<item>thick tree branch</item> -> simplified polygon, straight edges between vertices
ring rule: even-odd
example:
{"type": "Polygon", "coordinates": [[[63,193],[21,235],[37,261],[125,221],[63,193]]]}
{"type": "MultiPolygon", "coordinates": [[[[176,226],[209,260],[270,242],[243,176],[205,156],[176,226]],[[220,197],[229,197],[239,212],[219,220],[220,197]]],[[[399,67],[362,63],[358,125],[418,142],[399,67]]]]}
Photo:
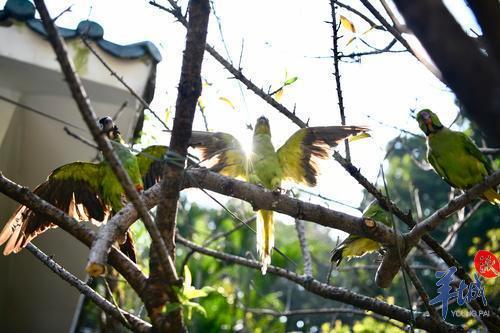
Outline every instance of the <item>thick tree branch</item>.
{"type": "MultiPolygon", "coordinates": [[[[488,188],[495,188],[500,182],[500,171],[497,171],[487,178],[481,183],[474,186],[463,194],[453,199],[445,206],[437,210],[430,216],[420,223],[416,224],[411,231],[403,236],[405,242],[401,250],[403,259],[413,247],[417,245],[421,238],[428,233],[434,230],[437,226],[448,218],[453,213],[469,204],[484,192],[488,188]]],[[[375,279],[378,286],[385,288],[389,286],[400,268],[400,262],[394,259],[399,257],[396,248],[389,248],[387,255],[384,258],[377,272],[375,279]]]]}
{"type": "Polygon", "coordinates": [[[304,220],[295,218],[295,226],[298,236],[299,243],[301,250],[304,267],[304,274],[307,276],[313,276],[312,263],[311,253],[308,246],[306,237],[304,220]]]}
{"type": "MultiPolygon", "coordinates": [[[[187,169],[185,173],[183,188],[199,187],[249,202],[254,210],[263,209],[273,210],[300,219],[336,229],[374,239],[384,244],[393,245],[395,240],[391,229],[370,219],[365,219],[329,209],[318,205],[309,203],[270,191],[249,183],[223,176],[205,169],[187,169]]],[[[129,204],[100,229],[98,237],[91,250],[89,258],[97,263],[106,263],[107,251],[122,231],[127,229],[137,218],[137,213],[133,205],[129,204]]],[[[160,199],[161,185],[157,184],[144,193],[142,197],[149,209],[155,206],[160,199]]]]}
{"type": "MultiPolygon", "coordinates": [[[[319,296],[349,304],[367,310],[369,310],[404,323],[409,323],[410,319],[410,311],[395,305],[391,305],[382,301],[355,293],[343,288],[332,286],[311,278],[302,276],[287,270],[274,266],[269,266],[268,271],[271,274],[282,277],[303,287],[307,290],[319,296]]],[[[194,243],[178,235],[175,239],[181,244],[203,254],[228,262],[260,270],[261,264],[256,261],[233,255],[205,248],[194,243]]],[[[463,328],[444,323],[445,324],[437,323],[428,316],[420,314],[416,317],[415,327],[425,329],[432,332],[463,332],[463,328]]]]}
{"type": "MultiPolygon", "coordinates": [[[[168,248],[169,252],[173,254],[175,260],[175,235],[178,199],[181,188],[187,150],[192,131],[192,125],[198,100],[202,90],[201,71],[206,40],[210,9],[209,0],[190,0],[189,5],[189,18],[187,24],[186,46],[184,51],[176,105],[175,116],[167,158],[164,170],[163,179],[160,184],[161,192],[161,198],[159,202],[155,221],[161,231],[161,235],[168,248]]],[[[158,296],[164,294],[172,302],[178,302],[176,291],[168,287],[163,294],[161,269],[155,262],[154,254],[152,254],[150,263],[151,275],[151,285],[156,297],[151,305],[155,311],[161,311],[167,299],[158,296]]],[[[164,322],[158,327],[155,322],[155,328],[163,331],[182,332],[186,331],[182,317],[182,308],[166,314],[164,322]]],[[[168,282],[173,283],[176,277],[165,271],[168,282]]]]}
{"type": "Polygon", "coordinates": [[[500,122],[494,120],[499,118],[500,112],[500,64],[480,52],[476,44],[463,30],[441,1],[431,0],[410,1],[394,0],[405,21],[421,42],[437,66],[441,71],[444,79],[464,106],[466,113],[470,119],[477,123],[480,128],[486,135],[487,141],[495,146],[500,145],[500,122]]]}
{"type": "MultiPolygon", "coordinates": [[[[123,188],[128,198],[134,205],[141,216],[153,240],[153,247],[158,251],[163,266],[165,270],[175,270],[172,260],[148,211],[140,199],[139,195],[129,176],[117,156],[114,152],[110,142],[101,131],[97,123],[96,115],[90,103],[89,98],[76,72],[73,64],[70,59],[64,42],[58,32],[53,21],[50,16],[43,0],[35,0],[35,4],[41,18],[49,40],[53,48],[68,86],[82,116],[95,140],[123,188]]],[[[105,270],[105,266],[91,266],[86,269],[93,276],[97,276],[103,274],[105,270]]]]}
{"type": "Polygon", "coordinates": [[[25,247],[30,252],[54,273],[74,287],[87,297],[106,313],[122,323],[126,327],[134,331],[134,332],[145,333],[151,332],[152,325],[148,323],[124,310],[118,308],[107,300],[78,278],[69,272],[47,255],[32,244],[30,243],[25,247]]]}

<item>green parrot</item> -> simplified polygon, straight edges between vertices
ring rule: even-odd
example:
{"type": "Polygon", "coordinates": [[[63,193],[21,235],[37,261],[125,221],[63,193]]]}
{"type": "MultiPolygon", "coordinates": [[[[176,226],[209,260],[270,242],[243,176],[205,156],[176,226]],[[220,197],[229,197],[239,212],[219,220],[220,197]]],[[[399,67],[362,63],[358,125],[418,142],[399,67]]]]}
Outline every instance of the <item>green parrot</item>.
{"type": "MultiPolygon", "coordinates": [[[[452,187],[462,190],[466,190],[477,184],[482,182],[484,178],[493,173],[493,168],[490,162],[480,151],[471,139],[465,134],[461,132],[448,129],[442,125],[437,115],[428,109],[423,109],[417,115],[417,119],[419,126],[427,137],[427,157],[428,161],[439,176],[440,176],[452,187]]],[[[500,204],[500,196],[495,188],[490,188],[483,193],[482,197],[493,204],[500,204]]]]}
{"type": "MultiPolygon", "coordinates": [[[[42,184],[38,185],[34,191],[38,196],[80,221],[90,221],[96,224],[104,223],[111,216],[124,207],[126,199],[123,189],[106,160],[100,163],[78,162],[66,164],[54,170],[42,184]]],[[[100,127],[112,142],[114,150],[138,191],[142,191],[144,187],[148,188],[158,181],[161,176],[161,160],[166,153],[168,147],[162,146],[150,146],[135,156],[126,145],[125,146],[118,129],[110,117],[104,117],[99,120],[100,127]]],[[[7,222],[0,234],[0,245],[7,243],[2,254],[17,253],[36,237],[50,228],[54,228],[57,226],[44,216],[36,213],[26,206],[19,206],[12,216],[7,222]]],[[[119,241],[121,250],[135,262],[135,250],[130,231],[119,241]]]]}
{"type": "MultiPolygon", "coordinates": [[[[332,126],[304,128],[297,131],[276,151],[271,141],[271,132],[268,119],[260,116],[255,126],[253,138],[253,147],[250,156],[246,156],[239,142],[231,134],[193,131],[190,145],[201,150],[203,160],[212,161],[211,169],[224,175],[245,180],[270,190],[279,190],[282,182],[288,180],[300,184],[315,186],[317,182],[318,168],[317,160],[329,158],[329,149],[346,138],[367,131],[367,127],[349,126],[332,126]]],[[[271,260],[271,251],[274,246],[274,224],[273,211],[267,210],[258,210],[256,226],[257,248],[262,265],[261,271],[264,275],[271,260]]]]}
{"type": "MultiPolygon", "coordinates": [[[[346,239],[339,244],[332,252],[331,261],[336,263],[337,267],[340,264],[343,258],[361,257],[368,253],[371,253],[380,250],[382,246],[381,244],[373,240],[355,235],[349,235],[346,239]]],[[[363,213],[363,217],[371,219],[389,226],[391,225],[389,213],[381,208],[376,199],[368,205],[363,213]]]]}

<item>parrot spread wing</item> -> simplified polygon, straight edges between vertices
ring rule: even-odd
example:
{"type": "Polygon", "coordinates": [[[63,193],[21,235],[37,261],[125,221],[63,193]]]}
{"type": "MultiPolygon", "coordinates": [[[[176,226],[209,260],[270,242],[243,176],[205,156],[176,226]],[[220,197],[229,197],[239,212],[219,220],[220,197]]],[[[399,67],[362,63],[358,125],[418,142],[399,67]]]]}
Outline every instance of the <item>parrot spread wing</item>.
{"type": "MultiPolygon", "coordinates": [[[[41,198],[78,220],[90,220],[102,223],[109,215],[109,208],[104,203],[100,194],[101,164],[81,162],[75,162],[58,168],[51,173],[45,182],[39,185],[33,192],[41,198]]],[[[0,245],[8,241],[3,254],[17,253],[29,242],[39,234],[50,228],[57,227],[44,216],[36,213],[25,206],[20,206],[8,221],[0,234],[0,245]]]]}
{"type": "Polygon", "coordinates": [[[161,178],[163,174],[163,164],[168,148],[167,146],[159,145],[154,145],[146,148],[140,152],[136,155],[139,168],[144,185],[145,189],[149,188],[158,182],[161,178]]]}
{"type": "Polygon", "coordinates": [[[277,152],[280,163],[283,173],[284,179],[313,186],[315,186],[317,181],[318,168],[317,161],[321,159],[327,159],[329,156],[330,148],[335,146],[341,141],[349,137],[363,132],[367,132],[369,128],[354,126],[330,126],[326,127],[313,127],[301,129],[294,133],[277,152]]]}
{"type": "Polygon", "coordinates": [[[219,132],[215,133],[198,131],[193,131],[190,141],[190,146],[200,149],[202,156],[202,160],[210,161],[210,168],[214,171],[226,176],[237,178],[247,179],[247,158],[244,151],[236,138],[229,134],[219,132]]]}

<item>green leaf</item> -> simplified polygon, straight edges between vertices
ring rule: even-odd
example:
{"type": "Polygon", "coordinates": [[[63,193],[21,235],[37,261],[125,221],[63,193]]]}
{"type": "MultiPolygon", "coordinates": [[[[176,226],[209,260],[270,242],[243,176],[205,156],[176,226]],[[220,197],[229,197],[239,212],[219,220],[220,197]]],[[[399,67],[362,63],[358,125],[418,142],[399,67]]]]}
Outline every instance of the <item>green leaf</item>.
{"type": "Polygon", "coordinates": [[[183,292],[183,294],[188,300],[201,297],[205,297],[208,295],[205,291],[191,287],[186,289],[183,292]]]}
{"type": "MultiPolygon", "coordinates": [[[[189,309],[193,309],[202,314],[202,315],[206,317],[206,313],[207,315],[205,308],[199,304],[194,302],[189,302],[184,305],[189,309]]],[[[189,317],[188,319],[190,319],[189,317]]]]}
{"type": "Polygon", "coordinates": [[[188,288],[191,287],[192,281],[192,276],[188,266],[186,264],[184,267],[184,280],[183,284],[184,288],[188,288]]]}
{"type": "Polygon", "coordinates": [[[287,86],[292,84],[298,80],[298,78],[299,77],[296,76],[292,77],[288,79],[284,82],[283,86],[287,86]]]}

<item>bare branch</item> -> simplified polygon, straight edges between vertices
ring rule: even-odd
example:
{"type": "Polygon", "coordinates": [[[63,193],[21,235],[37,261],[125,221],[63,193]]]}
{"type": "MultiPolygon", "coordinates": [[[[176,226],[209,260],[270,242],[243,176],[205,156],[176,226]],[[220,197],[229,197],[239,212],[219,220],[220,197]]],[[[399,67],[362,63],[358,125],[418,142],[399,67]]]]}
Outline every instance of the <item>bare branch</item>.
{"type": "Polygon", "coordinates": [[[437,322],[443,322],[442,318],[439,315],[434,307],[430,303],[430,299],[415,271],[411,268],[409,266],[406,262],[403,262],[403,267],[413,284],[423,302],[425,307],[429,313],[432,318],[437,322]]]}
{"type": "MultiPolygon", "coordinates": [[[[353,305],[363,309],[372,311],[407,324],[410,320],[410,311],[395,305],[391,305],[382,301],[352,292],[343,288],[332,286],[318,281],[309,277],[305,277],[281,268],[272,265],[268,267],[268,273],[282,277],[299,285],[310,292],[322,297],[353,305]]],[[[188,240],[177,234],[176,238],[179,243],[198,252],[227,262],[260,270],[261,264],[256,261],[206,248],[198,245],[188,240]]],[[[463,332],[462,328],[445,323],[439,324],[429,317],[420,313],[416,318],[416,327],[425,329],[433,332],[450,331],[463,332]]]]}
{"type": "MultiPolygon", "coordinates": [[[[339,66],[339,61],[338,38],[339,40],[338,31],[339,27],[337,24],[336,10],[336,6],[334,0],[330,0],[332,22],[331,23],[333,33],[332,37],[333,41],[333,49],[334,75],[335,80],[336,84],[336,89],[341,122],[342,125],[346,125],[346,121],[345,114],[341,84],[339,66]]],[[[343,141],[345,145],[346,158],[349,162],[351,159],[348,138],[343,141]]]]}
{"type": "Polygon", "coordinates": [[[276,317],[287,316],[285,317],[298,316],[313,315],[336,314],[358,315],[360,316],[371,317],[379,321],[389,324],[402,330],[406,332],[405,328],[404,326],[384,317],[377,314],[354,308],[330,308],[308,309],[300,309],[284,311],[281,312],[270,309],[265,309],[245,308],[244,311],[252,313],[258,315],[268,315],[276,317]]]}
{"type": "Polygon", "coordinates": [[[305,232],[305,228],[304,221],[296,218],[295,221],[295,227],[297,232],[303,260],[304,266],[304,275],[313,277],[312,264],[311,253],[308,246],[306,237],[305,232]]]}
{"type": "MultiPolygon", "coordinates": [[[[392,231],[387,227],[370,219],[365,219],[325,208],[319,205],[312,204],[267,190],[255,185],[217,174],[206,169],[187,169],[185,173],[183,188],[199,187],[246,201],[252,205],[254,210],[263,209],[273,210],[284,214],[328,227],[339,229],[352,234],[356,234],[376,240],[384,244],[392,245],[395,241],[392,231]]],[[[129,204],[102,227],[89,255],[89,260],[102,264],[106,262],[107,251],[119,235],[131,225],[137,218],[137,213],[133,205],[129,204]]],[[[156,184],[141,196],[149,209],[157,204],[161,197],[160,185],[156,184]]]]}
{"type": "Polygon", "coordinates": [[[437,78],[442,82],[442,76],[438,69],[431,63],[425,59],[425,57],[417,52],[406,40],[402,35],[401,31],[400,31],[395,27],[391,25],[371,3],[367,0],[360,0],[363,4],[379,21],[405,48],[420,62],[437,78]]]}
{"type": "MultiPolygon", "coordinates": [[[[299,118],[295,115],[295,111],[291,111],[273,98],[262,89],[257,87],[253,82],[244,75],[241,69],[237,69],[219,53],[210,44],[206,44],[205,47],[206,51],[213,57],[235,77],[238,80],[243,83],[246,87],[260,97],[265,101],[300,127],[306,127],[306,124],[299,118]]],[[[175,16],[179,22],[183,24],[186,28],[187,22],[183,16],[180,8],[174,0],[168,0],[169,4],[173,7],[169,9],[157,4],[155,1],[149,1],[150,4],[167,12],[175,16]]]]}
{"type": "Polygon", "coordinates": [[[488,142],[496,146],[500,145],[500,122],[491,120],[498,118],[500,101],[500,73],[499,64],[481,52],[474,41],[464,32],[459,24],[441,1],[430,0],[412,1],[395,0],[396,5],[405,19],[406,23],[416,35],[441,71],[444,79],[464,106],[466,113],[481,129],[486,135],[488,142]]]}
{"type": "Polygon", "coordinates": [[[123,77],[117,74],[111,67],[98,53],[92,46],[89,42],[86,37],[82,36],[81,40],[84,44],[101,63],[110,73],[114,77],[123,85],[136,100],[140,102],[144,109],[148,110],[163,126],[167,130],[171,130],[167,125],[150,106],[148,102],[145,101],[143,97],[138,94],[123,78],[123,77]]]}
{"type": "Polygon", "coordinates": [[[130,313],[120,309],[100,295],[85,283],[69,272],[47,255],[32,244],[30,243],[25,247],[30,252],[54,273],[74,287],[91,300],[96,305],[109,315],[118,320],[126,327],[136,332],[146,333],[151,331],[152,325],[130,313]]]}
{"type": "MultiPolygon", "coordinates": [[[[163,175],[163,179],[160,184],[161,194],[161,199],[158,204],[155,222],[161,232],[162,237],[168,248],[169,252],[173,254],[175,261],[175,236],[178,200],[181,187],[188,146],[192,131],[192,126],[198,100],[202,92],[201,72],[210,11],[210,5],[208,0],[191,0],[188,7],[189,17],[187,28],[186,43],[183,58],[177,98],[175,115],[171,138],[163,175]]],[[[150,255],[151,286],[155,295],[151,305],[155,311],[161,310],[167,300],[165,296],[172,302],[178,302],[178,296],[174,289],[168,288],[164,290],[162,278],[163,274],[172,283],[176,280],[176,276],[164,271],[156,262],[154,253],[150,255]]],[[[155,323],[155,328],[161,331],[185,332],[182,315],[182,308],[166,313],[164,323],[155,323]]]]}
{"type": "MultiPolygon", "coordinates": [[[[87,94],[80,80],[75,71],[74,66],[68,56],[66,47],[50,16],[43,0],[36,0],[35,4],[39,13],[51,44],[55,52],[62,71],[80,112],[95,140],[123,188],[128,198],[134,205],[141,216],[153,240],[153,246],[159,252],[162,264],[166,270],[175,270],[172,260],[148,211],[140,199],[139,195],[130,178],[114,151],[108,139],[100,130],[98,126],[95,113],[91,105],[87,94]]],[[[91,266],[86,269],[91,275],[96,276],[103,274],[105,270],[105,266],[91,266]]]]}
{"type": "MultiPolygon", "coordinates": [[[[402,255],[405,257],[412,248],[418,244],[422,236],[432,231],[449,216],[474,200],[483,193],[486,189],[497,186],[500,182],[500,171],[497,171],[487,178],[481,183],[474,186],[463,194],[453,199],[445,206],[439,209],[423,221],[415,225],[411,231],[403,236],[405,241],[402,255]]],[[[387,255],[385,256],[375,277],[377,285],[383,288],[388,287],[400,268],[400,263],[395,259],[398,255],[396,249],[389,248],[387,255]]]]}

